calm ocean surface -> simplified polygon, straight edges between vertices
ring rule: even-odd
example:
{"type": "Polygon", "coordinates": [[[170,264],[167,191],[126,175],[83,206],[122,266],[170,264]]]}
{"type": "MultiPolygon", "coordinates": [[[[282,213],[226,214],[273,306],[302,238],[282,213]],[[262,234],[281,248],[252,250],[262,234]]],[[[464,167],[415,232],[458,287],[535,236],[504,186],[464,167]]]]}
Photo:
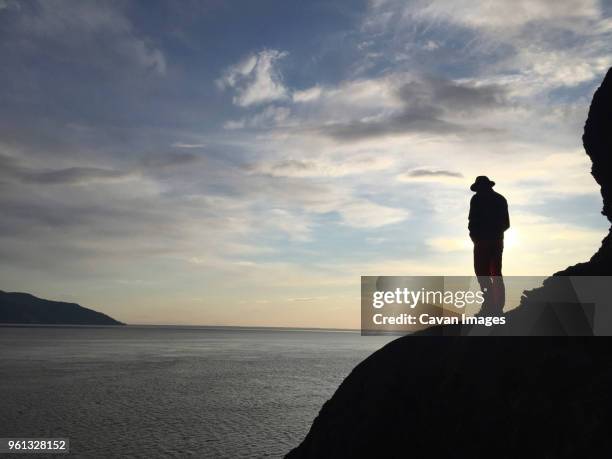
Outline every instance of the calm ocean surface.
{"type": "Polygon", "coordinates": [[[301,442],[321,406],[355,365],[394,338],[388,337],[364,337],[352,332],[126,326],[105,328],[79,327],[0,328],[0,437],[69,437],[71,453],[84,457],[185,457],[279,457],[301,442]]]}

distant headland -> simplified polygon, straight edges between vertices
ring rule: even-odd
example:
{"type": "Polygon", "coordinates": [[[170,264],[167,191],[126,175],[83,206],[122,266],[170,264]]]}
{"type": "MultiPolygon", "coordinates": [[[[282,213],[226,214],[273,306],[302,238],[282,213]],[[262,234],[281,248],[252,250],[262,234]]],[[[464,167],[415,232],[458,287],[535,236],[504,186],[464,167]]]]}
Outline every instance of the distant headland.
{"type": "Polygon", "coordinates": [[[124,325],[124,324],[102,313],[83,307],[79,304],[48,300],[36,297],[28,293],[6,292],[0,290],[0,324],[43,324],[66,325],[124,325]]]}

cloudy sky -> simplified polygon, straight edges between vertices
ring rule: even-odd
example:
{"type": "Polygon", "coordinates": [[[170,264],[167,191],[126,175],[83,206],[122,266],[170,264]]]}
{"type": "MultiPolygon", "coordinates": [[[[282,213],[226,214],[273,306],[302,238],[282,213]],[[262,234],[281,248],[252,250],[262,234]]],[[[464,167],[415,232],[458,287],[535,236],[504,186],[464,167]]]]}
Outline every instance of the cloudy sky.
{"type": "Polygon", "coordinates": [[[31,292],[43,297],[78,302],[131,323],[213,324],[359,327],[359,275],[471,275],[471,249],[466,228],[471,183],[476,175],[489,175],[509,201],[512,229],[506,240],[505,275],[545,275],[590,257],[607,231],[598,193],[580,138],[591,95],[611,63],[612,7],[596,0],[514,1],[448,0],[426,1],[162,1],[0,0],[0,290],[31,292]]]}

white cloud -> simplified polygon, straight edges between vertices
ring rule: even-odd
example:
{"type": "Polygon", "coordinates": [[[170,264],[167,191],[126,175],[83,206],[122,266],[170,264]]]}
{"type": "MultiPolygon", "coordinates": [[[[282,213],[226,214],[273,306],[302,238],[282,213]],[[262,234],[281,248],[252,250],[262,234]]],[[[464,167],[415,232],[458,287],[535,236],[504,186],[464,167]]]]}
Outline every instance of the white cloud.
{"type": "Polygon", "coordinates": [[[132,56],[142,67],[152,70],[162,75],[166,74],[166,62],[164,54],[158,49],[148,46],[143,40],[134,38],[124,42],[120,45],[120,49],[128,56],[132,56]]]}
{"type": "Polygon", "coordinates": [[[567,49],[551,49],[526,43],[514,57],[507,60],[501,67],[509,70],[522,69],[523,78],[520,82],[525,94],[540,92],[553,88],[563,86],[571,87],[592,80],[605,73],[612,62],[612,58],[608,55],[599,55],[596,48],[592,50],[571,48],[567,49]]]}
{"type": "Polygon", "coordinates": [[[439,48],[440,48],[440,44],[437,42],[433,40],[429,40],[423,45],[423,49],[427,50],[428,51],[433,51],[439,48]]]}
{"type": "Polygon", "coordinates": [[[477,27],[499,32],[500,29],[517,28],[534,21],[551,20],[574,20],[582,18],[590,19],[599,17],[601,12],[598,0],[522,0],[500,1],[464,0],[434,0],[422,8],[418,8],[414,13],[416,17],[426,17],[436,21],[441,19],[459,23],[471,27],[477,27]]]}
{"type": "Polygon", "coordinates": [[[322,89],[318,86],[314,86],[314,87],[299,91],[293,92],[292,97],[293,101],[298,103],[309,102],[316,100],[320,97],[322,93],[322,89]]]}
{"type": "Polygon", "coordinates": [[[290,109],[286,107],[274,106],[266,106],[263,110],[249,117],[246,117],[239,120],[231,120],[227,121],[223,124],[223,128],[229,130],[233,130],[247,128],[265,128],[278,126],[284,123],[289,117],[291,113],[290,109]]]}
{"type": "Polygon", "coordinates": [[[267,107],[258,113],[252,116],[246,121],[246,125],[253,127],[275,126],[287,120],[291,113],[290,109],[286,107],[267,106],[267,107]]]}
{"type": "Polygon", "coordinates": [[[260,163],[253,167],[253,171],[278,177],[338,177],[384,170],[392,167],[394,162],[392,158],[367,154],[353,154],[349,162],[344,158],[338,158],[324,157],[308,159],[298,159],[290,158],[260,163]]]}
{"type": "MultiPolygon", "coordinates": [[[[382,32],[388,33],[392,29],[394,37],[402,37],[401,41],[409,43],[421,39],[418,24],[432,35],[434,31],[443,31],[443,42],[452,42],[464,40],[466,28],[474,36],[460,48],[453,48],[453,58],[459,53],[466,62],[475,58],[482,64],[479,69],[481,74],[511,75],[523,94],[529,96],[563,86],[572,86],[592,80],[603,73],[612,62],[607,44],[611,38],[612,26],[609,18],[605,17],[599,0],[525,0],[503,1],[459,0],[441,0],[406,2],[394,0],[372,2],[370,11],[364,22],[364,29],[376,37],[382,32]],[[507,49],[503,54],[498,51],[507,49]]],[[[430,50],[440,44],[439,39],[428,39],[426,44],[419,48],[403,46],[400,50],[392,44],[386,55],[399,55],[414,67],[418,67],[422,50],[430,50]]]]}
{"type": "Polygon", "coordinates": [[[171,145],[171,146],[175,148],[188,149],[196,149],[205,147],[205,144],[199,143],[190,143],[180,142],[176,142],[171,145]]]}
{"type": "Polygon", "coordinates": [[[410,214],[407,210],[383,206],[369,201],[361,200],[357,200],[345,204],[338,210],[344,223],[349,226],[357,228],[377,228],[388,225],[401,222],[409,218],[410,214]]]}
{"type": "Polygon", "coordinates": [[[403,182],[420,181],[441,183],[439,182],[457,183],[463,181],[463,174],[454,171],[425,167],[420,168],[398,174],[396,177],[398,181],[403,182]]]}
{"type": "Polygon", "coordinates": [[[232,88],[237,92],[233,99],[234,104],[244,107],[287,98],[287,90],[282,81],[282,77],[275,67],[277,61],[287,56],[288,52],[273,50],[264,50],[247,57],[237,64],[227,69],[217,83],[221,89],[232,88]]]}

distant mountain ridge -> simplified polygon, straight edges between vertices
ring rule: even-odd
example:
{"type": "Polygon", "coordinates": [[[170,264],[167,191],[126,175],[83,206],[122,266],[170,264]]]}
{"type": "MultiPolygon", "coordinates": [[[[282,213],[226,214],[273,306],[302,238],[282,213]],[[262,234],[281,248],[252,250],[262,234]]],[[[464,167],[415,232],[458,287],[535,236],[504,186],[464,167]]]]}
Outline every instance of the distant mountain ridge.
{"type": "Polygon", "coordinates": [[[124,324],[102,313],[84,307],[79,304],[42,299],[26,293],[0,291],[0,324],[46,324],[87,325],[124,325],[124,324]]]}

